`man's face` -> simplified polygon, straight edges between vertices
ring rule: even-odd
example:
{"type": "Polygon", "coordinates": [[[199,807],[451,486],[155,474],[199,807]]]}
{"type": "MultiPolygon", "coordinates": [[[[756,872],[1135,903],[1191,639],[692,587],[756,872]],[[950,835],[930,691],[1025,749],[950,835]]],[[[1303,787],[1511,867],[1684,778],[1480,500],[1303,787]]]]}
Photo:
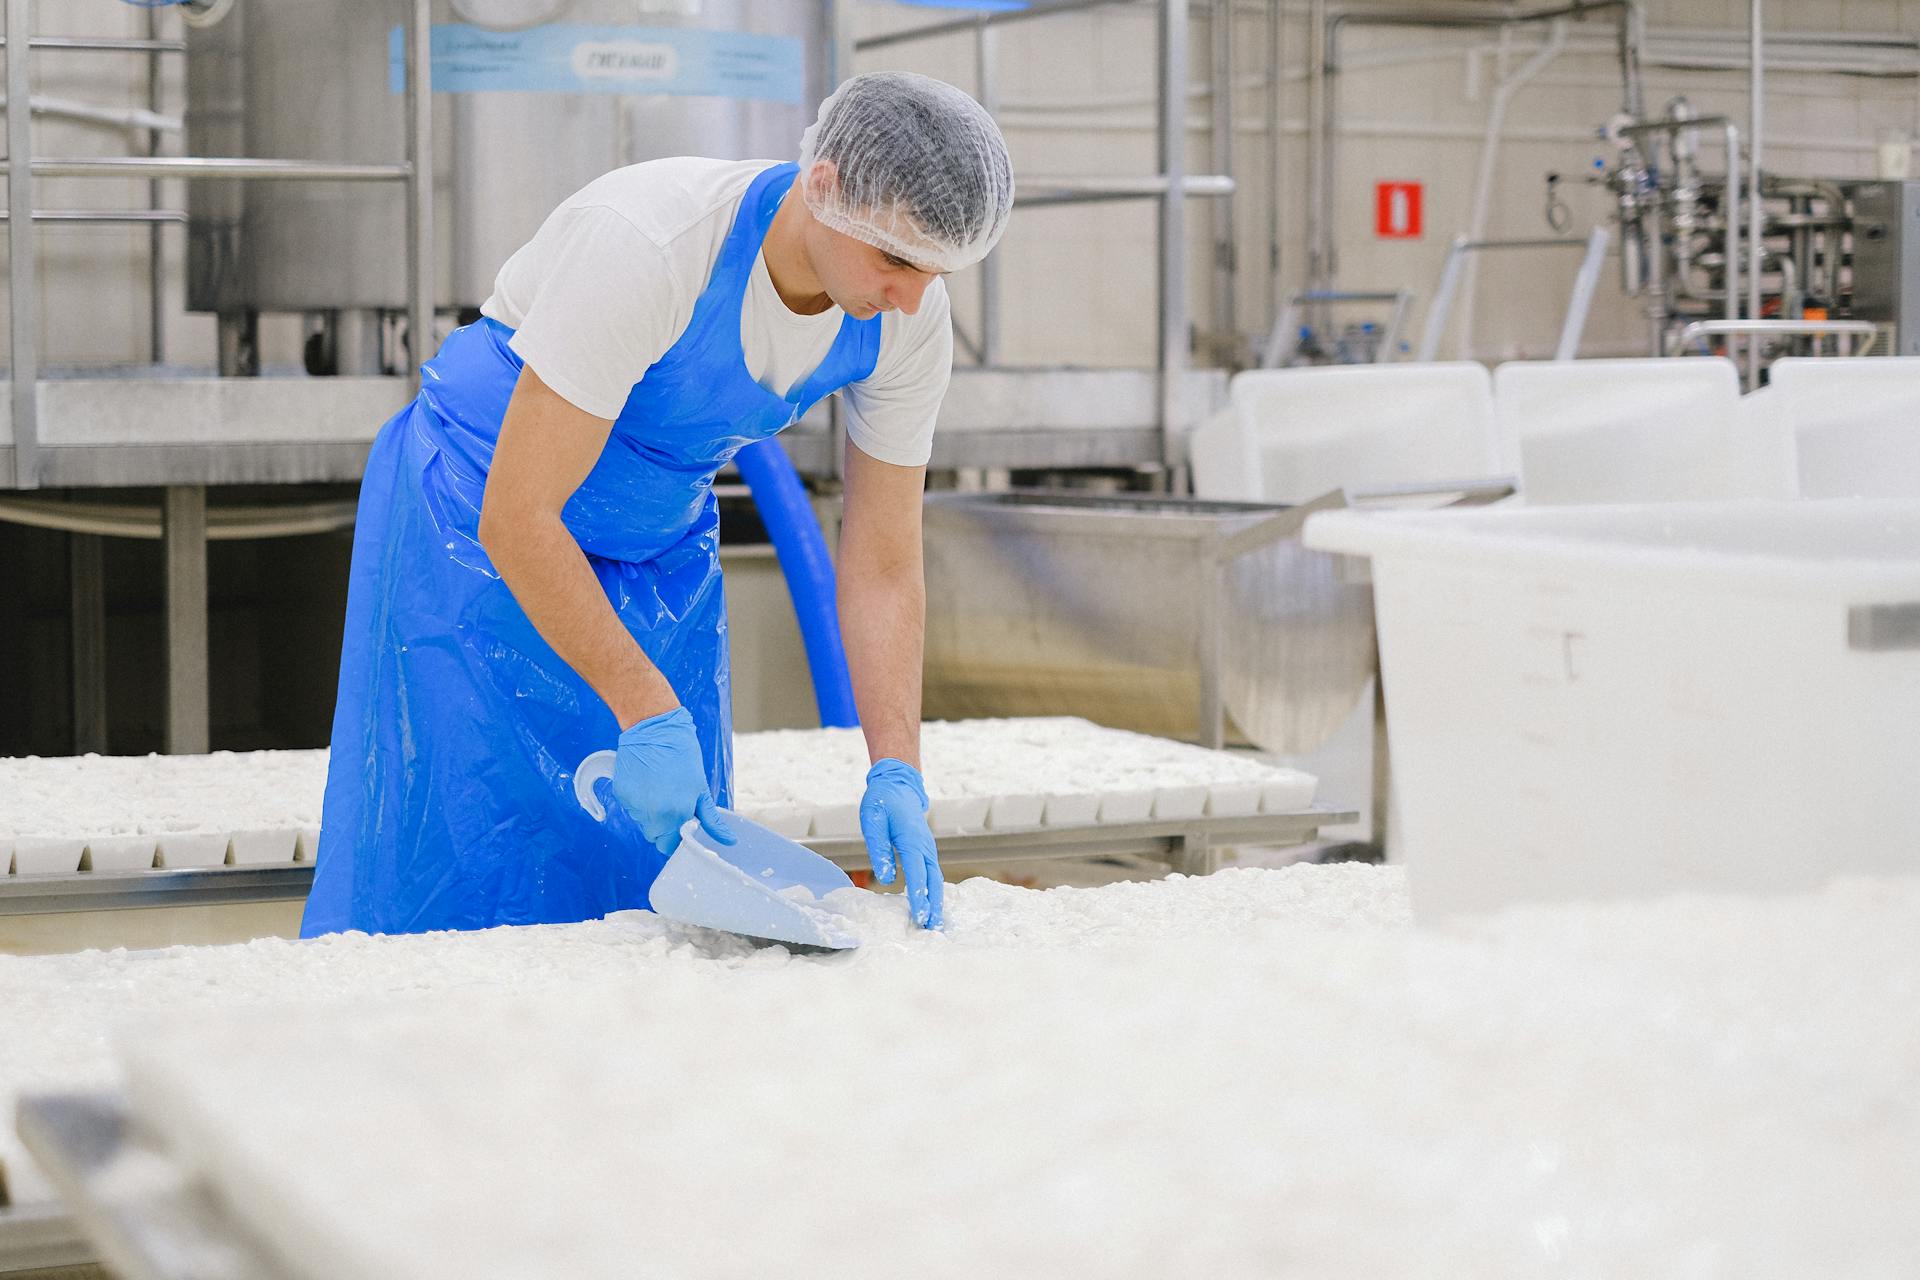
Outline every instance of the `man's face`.
{"type": "MultiPolygon", "coordinates": [[[[909,315],[916,314],[927,287],[942,274],[896,254],[829,228],[809,216],[804,239],[810,265],[831,300],[855,319],[867,319],[882,311],[897,310],[909,315]]],[[[823,161],[816,166],[809,180],[830,188],[834,178],[832,164],[823,161]]]]}
{"type": "Polygon", "coordinates": [[[810,262],[830,299],[855,319],[865,320],[880,312],[897,310],[911,316],[916,313],[927,288],[941,273],[919,267],[893,253],[831,229],[815,221],[810,223],[807,246],[810,262]]]}

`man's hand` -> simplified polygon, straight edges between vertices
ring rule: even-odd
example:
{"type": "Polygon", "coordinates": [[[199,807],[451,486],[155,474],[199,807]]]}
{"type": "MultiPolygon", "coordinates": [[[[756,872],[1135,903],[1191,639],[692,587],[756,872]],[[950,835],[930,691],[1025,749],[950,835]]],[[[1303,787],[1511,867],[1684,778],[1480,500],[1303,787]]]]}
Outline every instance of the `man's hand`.
{"type": "Polygon", "coordinates": [[[719,810],[707,788],[703,759],[692,717],[684,707],[641,721],[620,734],[612,785],[614,795],[639,825],[645,837],[663,856],[670,856],[679,844],[681,826],[690,819],[698,818],[707,836],[720,844],[734,845],[737,838],[719,817],[719,810]]]}
{"type": "Polygon", "coordinates": [[[920,772],[899,759],[885,758],[873,765],[867,776],[867,787],[858,812],[874,876],[883,884],[893,884],[897,867],[904,871],[910,916],[924,929],[943,928],[943,882],[935,843],[927,818],[928,802],[920,772]]]}
{"type": "Polygon", "coordinates": [[[860,721],[873,765],[859,813],[874,875],[881,883],[892,884],[898,869],[905,870],[909,913],[924,928],[942,927],[942,884],[935,845],[926,816],[928,801],[918,768],[925,587],[922,570],[921,505],[926,469],[889,464],[870,457],[849,441],[846,453],[845,498],[837,564],[841,625],[860,721]]]}

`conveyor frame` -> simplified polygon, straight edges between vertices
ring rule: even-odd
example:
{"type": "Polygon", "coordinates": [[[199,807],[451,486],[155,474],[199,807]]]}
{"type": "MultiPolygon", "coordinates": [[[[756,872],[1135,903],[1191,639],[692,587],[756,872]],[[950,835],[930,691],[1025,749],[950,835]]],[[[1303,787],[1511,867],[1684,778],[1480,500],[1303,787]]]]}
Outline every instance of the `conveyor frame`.
{"type": "MultiPolygon", "coordinates": [[[[1323,826],[1354,822],[1358,814],[1316,807],[1294,812],[1230,818],[1198,818],[1125,824],[984,831],[939,837],[942,861],[948,868],[1095,856],[1142,856],[1167,863],[1178,874],[1206,874],[1220,867],[1222,849],[1249,845],[1286,847],[1314,840],[1323,826]]],[[[308,894],[315,868],[309,862],[282,865],[39,875],[0,876],[0,916],[300,900],[308,894]]],[[[802,842],[848,870],[865,869],[868,860],[861,837],[811,838],[802,842]]]]}

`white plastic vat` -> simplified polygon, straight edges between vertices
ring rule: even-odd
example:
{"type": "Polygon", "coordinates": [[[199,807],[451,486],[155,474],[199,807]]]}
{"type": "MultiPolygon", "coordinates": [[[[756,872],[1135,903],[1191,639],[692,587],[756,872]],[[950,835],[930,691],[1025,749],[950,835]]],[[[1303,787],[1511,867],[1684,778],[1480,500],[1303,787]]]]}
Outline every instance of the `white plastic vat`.
{"type": "Polygon", "coordinates": [[[1783,426],[1772,419],[1753,420],[1742,408],[1737,369],[1729,359],[1699,358],[1507,363],[1495,370],[1492,386],[1504,456],[1517,465],[1523,495],[1529,505],[1791,498],[1795,493],[1791,440],[1783,426]]]}
{"type": "Polygon", "coordinates": [[[1487,909],[1518,901],[1643,896],[1690,888],[1778,891],[1811,886],[1840,873],[1920,872],[1920,502],[1689,503],[1425,513],[1326,512],[1305,526],[1308,546],[1371,557],[1393,767],[1414,908],[1423,915],[1487,909]]]}
{"type": "Polygon", "coordinates": [[[1189,442],[1196,496],[1208,499],[1302,503],[1339,488],[1364,489],[1484,477],[1501,470],[1495,447],[1492,384],[1484,366],[1471,362],[1315,367],[1246,371],[1229,382],[1230,405],[1198,428],[1189,442]]]}
{"type": "Polygon", "coordinates": [[[1770,365],[1770,388],[1747,398],[1758,409],[1772,408],[1795,441],[1800,492],[1807,497],[1920,498],[1920,357],[1851,359],[1783,358],[1770,365]]]}

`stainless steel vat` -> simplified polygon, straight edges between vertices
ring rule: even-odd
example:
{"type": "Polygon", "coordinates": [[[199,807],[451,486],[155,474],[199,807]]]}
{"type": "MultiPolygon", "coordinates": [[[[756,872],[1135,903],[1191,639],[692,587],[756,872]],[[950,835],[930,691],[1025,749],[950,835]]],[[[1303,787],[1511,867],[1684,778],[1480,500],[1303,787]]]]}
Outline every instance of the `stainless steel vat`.
{"type": "MultiPolygon", "coordinates": [[[[499,267],[561,200],[608,169],[682,153],[724,158],[790,158],[827,88],[829,0],[435,0],[434,25],[484,53],[466,60],[436,53],[437,301],[441,307],[475,307],[487,297],[499,267]],[[674,40],[732,40],[717,57],[700,59],[706,83],[755,83],[741,63],[766,50],[798,64],[799,100],[711,94],[544,91],[527,85],[596,81],[580,60],[599,50],[670,48],[674,40]],[[496,32],[503,52],[485,55],[485,44],[496,32]]],[[[405,0],[241,0],[218,23],[188,29],[188,148],[191,154],[383,163],[404,160],[403,111],[390,76],[390,43],[408,15],[405,0]]],[[[403,191],[363,184],[199,182],[189,185],[189,306],[200,311],[305,311],[402,308],[407,301],[403,191]]]]}
{"type": "Polygon", "coordinates": [[[1092,496],[1017,492],[929,495],[924,509],[928,597],[924,711],[928,718],[1046,714],[1077,715],[1111,726],[1219,745],[1234,731],[1267,750],[1296,755],[1324,743],[1361,698],[1375,664],[1370,586],[1343,581],[1335,557],[1305,549],[1297,536],[1310,511],[1341,502],[1337,495],[1299,508],[1147,496],[1092,496]]]}

